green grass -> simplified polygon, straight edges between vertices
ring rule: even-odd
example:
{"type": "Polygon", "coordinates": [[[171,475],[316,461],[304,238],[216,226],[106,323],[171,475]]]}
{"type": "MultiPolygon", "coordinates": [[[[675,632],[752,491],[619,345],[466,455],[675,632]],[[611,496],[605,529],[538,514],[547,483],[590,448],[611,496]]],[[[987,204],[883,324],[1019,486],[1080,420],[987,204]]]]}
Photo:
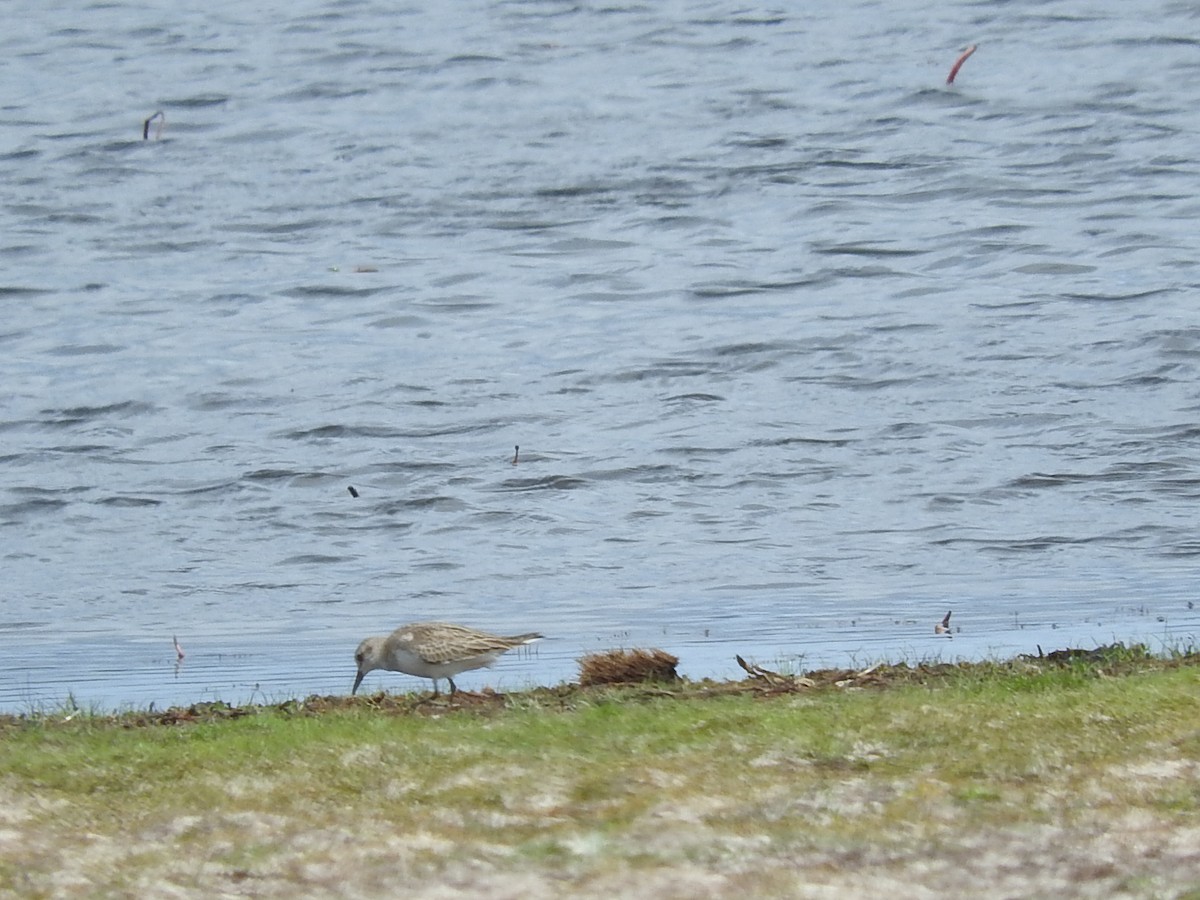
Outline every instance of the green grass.
{"type": "Polygon", "coordinates": [[[1200,860],[1172,844],[1170,835],[1200,835],[1200,669],[1161,661],[1130,666],[1115,676],[1091,664],[974,666],[930,680],[897,678],[878,689],[823,687],[795,692],[639,689],[534,691],[460,709],[405,699],[387,711],[368,702],[332,704],[318,715],[298,704],[171,725],[146,725],[138,716],[46,715],[8,721],[0,730],[0,891],[26,896],[155,894],[210,895],[249,884],[267,894],[386,892],[389,877],[403,871],[412,893],[460,883],[501,888],[506,882],[600,896],[618,871],[651,896],[694,896],[700,882],[751,896],[785,892],[798,865],[814,883],[846,884],[868,872],[897,881],[862,888],[896,892],[929,866],[965,871],[989,865],[1000,896],[1011,874],[978,849],[1009,846],[1029,877],[1075,865],[1081,878],[1138,896],[1171,896],[1200,883],[1200,860]],[[1088,870],[1097,835],[1125,830],[1124,861],[1088,870]],[[1146,838],[1144,859],[1127,849],[1146,838]]]}

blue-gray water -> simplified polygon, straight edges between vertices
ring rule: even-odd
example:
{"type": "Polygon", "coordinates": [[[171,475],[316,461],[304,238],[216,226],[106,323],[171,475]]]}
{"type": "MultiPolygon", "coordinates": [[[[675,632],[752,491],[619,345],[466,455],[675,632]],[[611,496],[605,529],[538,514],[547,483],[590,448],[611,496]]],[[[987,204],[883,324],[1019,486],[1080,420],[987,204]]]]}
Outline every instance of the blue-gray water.
{"type": "MultiPolygon", "coordinates": [[[[357,641],[411,620],[447,619],[499,631],[544,630],[547,641],[459,684],[510,687],[572,679],[580,654],[622,646],[664,647],[690,676],[736,676],[735,655],[800,668],[890,659],[977,658],[1122,640],[1177,647],[1195,642],[1196,502],[1200,496],[1199,273],[1200,14],[1193,3],[902,2],[781,4],[335,0],[15,3],[0,37],[0,442],[0,708],[19,711],[75,701],[105,707],[348,692],[357,641]],[[949,87],[948,68],[970,42],[981,46],[949,87]],[[161,108],[166,128],[142,141],[142,121],[161,108]],[[932,631],[948,608],[959,630],[950,641],[932,631]],[[188,654],[176,667],[173,634],[188,654]]],[[[366,687],[423,688],[415,678],[376,674],[366,687]]]]}

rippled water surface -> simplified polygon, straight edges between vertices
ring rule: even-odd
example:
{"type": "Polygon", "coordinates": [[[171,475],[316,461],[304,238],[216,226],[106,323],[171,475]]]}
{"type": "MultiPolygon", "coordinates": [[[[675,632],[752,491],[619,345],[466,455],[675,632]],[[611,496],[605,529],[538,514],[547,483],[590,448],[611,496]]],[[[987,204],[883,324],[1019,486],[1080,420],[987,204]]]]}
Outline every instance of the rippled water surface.
{"type": "MultiPolygon", "coordinates": [[[[349,691],[356,642],[411,620],[450,619],[501,632],[545,631],[538,650],[459,679],[464,688],[569,680],[586,651],[650,645],[677,652],[686,675],[736,676],[735,652],[767,666],[807,667],[882,659],[976,658],[1120,640],[1172,647],[1197,640],[1195,504],[1200,493],[1200,322],[1197,260],[1200,16],[1192,2],[819,3],[776,5],[468,0],[447,5],[348,0],[14,3],[0,41],[5,94],[0,110],[0,562],[0,709],[260,699],[349,691]],[[948,87],[949,65],[973,41],[980,47],[948,87]],[[957,628],[949,641],[932,630],[948,609],[957,628]]],[[[366,687],[421,688],[416,678],[375,674],[366,687]]]]}

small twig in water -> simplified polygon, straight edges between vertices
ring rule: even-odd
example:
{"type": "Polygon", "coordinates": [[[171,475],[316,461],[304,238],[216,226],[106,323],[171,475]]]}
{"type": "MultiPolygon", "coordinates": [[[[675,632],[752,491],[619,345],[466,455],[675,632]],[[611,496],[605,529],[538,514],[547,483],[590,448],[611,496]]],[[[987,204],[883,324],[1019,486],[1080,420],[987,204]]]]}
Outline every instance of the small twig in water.
{"type": "Polygon", "coordinates": [[[519,445],[516,445],[515,448],[514,456],[511,462],[514,466],[518,464],[519,450],[519,445]]]}
{"type": "Polygon", "coordinates": [[[176,636],[173,635],[173,642],[177,657],[177,662],[182,662],[185,656],[184,650],[179,643],[176,636]]]}
{"type": "Polygon", "coordinates": [[[348,486],[348,490],[352,497],[357,498],[359,495],[358,491],[352,486],[348,486]]]}
{"type": "Polygon", "coordinates": [[[978,44],[972,44],[966,48],[964,52],[958,57],[949,73],[946,83],[952,85],[961,67],[965,62],[978,48],[978,44]]]}
{"type": "Polygon", "coordinates": [[[143,140],[147,140],[149,137],[150,124],[158,120],[158,124],[155,133],[155,140],[160,139],[165,123],[165,113],[160,109],[145,120],[143,126],[143,140]]]}

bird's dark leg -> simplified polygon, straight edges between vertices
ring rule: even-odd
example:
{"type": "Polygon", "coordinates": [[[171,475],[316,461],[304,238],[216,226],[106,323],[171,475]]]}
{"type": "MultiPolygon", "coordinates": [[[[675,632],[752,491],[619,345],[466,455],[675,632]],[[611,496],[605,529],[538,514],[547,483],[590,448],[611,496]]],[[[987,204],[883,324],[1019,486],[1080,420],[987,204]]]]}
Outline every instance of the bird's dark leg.
{"type": "Polygon", "coordinates": [[[457,690],[456,686],[451,677],[447,677],[447,681],[449,682],[450,688],[450,694],[453,695],[457,690]]]}

